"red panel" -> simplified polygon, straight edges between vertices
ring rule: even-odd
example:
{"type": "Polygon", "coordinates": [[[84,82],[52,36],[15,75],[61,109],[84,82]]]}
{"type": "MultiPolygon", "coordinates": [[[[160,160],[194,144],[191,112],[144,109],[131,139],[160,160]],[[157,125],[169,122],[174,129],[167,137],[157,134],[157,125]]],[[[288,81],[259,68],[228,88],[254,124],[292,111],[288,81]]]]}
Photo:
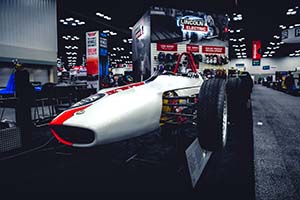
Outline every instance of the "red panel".
{"type": "Polygon", "coordinates": [[[208,32],[208,26],[196,26],[188,25],[184,25],[183,29],[186,30],[193,31],[208,32]]]}
{"type": "Polygon", "coordinates": [[[259,40],[255,41],[252,41],[252,58],[253,60],[257,60],[261,59],[260,48],[261,50],[261,41],[259,40]]]}
{"type": "Polygon", "coordinates": [[[221,46],[202,46],[202,53],[206,53],[221,54],[225,54],[225,47],[221,46]]]}
{"type": "Polygon", "coordinates": [[[157,50],[160,51],[177,51],[177,44],[163,44],[157,43],[157,50]]]}
{"type": "Polygon", "coordinates": [[[199,45],[195,45],[187,44],[186,47],[186,51],[189,52],[199,52],[199,45]]]}
{"type": "Polygon", "coordinates": [[[87,74],[90,75],[98,75],[98,58],[87,58],[86,64],[87,74]]]}

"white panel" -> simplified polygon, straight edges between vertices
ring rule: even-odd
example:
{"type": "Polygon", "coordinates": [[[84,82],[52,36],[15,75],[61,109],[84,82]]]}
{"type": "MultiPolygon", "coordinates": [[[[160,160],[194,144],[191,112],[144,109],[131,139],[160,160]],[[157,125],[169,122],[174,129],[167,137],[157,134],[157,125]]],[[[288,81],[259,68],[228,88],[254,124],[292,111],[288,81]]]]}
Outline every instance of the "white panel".
{"type": "Polygon", "coordinates": [[[56,0],[0,0],[0,58],[17,58],[27,60],[34,60],[36,64],[40,61],[42,63],[49,62],[56,63],[57,51],[57,27],[56,0]]]}
{"type": "Polygon", "coordinates": [[[252,74],[274,74],[276,70],[277,71],[293,71],[297,68],[295,67],[300,67],[300,57],[285,57],[281,58],[262,58],[261,61],[261,65],[259,66],[252,66],[252,59],[233,59],[229,64],[229,68],[231,67],[235,67],[236,62],[237,63],[244,63],[247,71],[252,74]],[[270,65],[270,70],[262,70],[262,66],[267,66],[265,65],[270,65]]]}

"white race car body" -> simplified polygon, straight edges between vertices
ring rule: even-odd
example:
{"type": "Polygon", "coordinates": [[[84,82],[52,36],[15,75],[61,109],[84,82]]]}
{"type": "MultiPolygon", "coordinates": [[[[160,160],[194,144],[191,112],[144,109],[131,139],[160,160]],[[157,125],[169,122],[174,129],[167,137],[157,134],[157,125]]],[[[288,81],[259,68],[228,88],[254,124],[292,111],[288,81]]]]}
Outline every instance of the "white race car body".
{"type": "Polygon", "coordinates": [[[142,135],[153,131],[159,128],[162,109],[163,94],[168,91],[175,91],[180,96],[190,96],[198,93],[203,80],[200,75],[191,77],[171,75],[158,75],[157,77],[153,77],[146,81],[119,87],[100,90],[97,94],[90,97],[91,102],[84,100],[76,104],[56,117],[49,125],[54,136],[62,143],[76,147],[89,147],[97,145],[106,144],[142,135]]]}

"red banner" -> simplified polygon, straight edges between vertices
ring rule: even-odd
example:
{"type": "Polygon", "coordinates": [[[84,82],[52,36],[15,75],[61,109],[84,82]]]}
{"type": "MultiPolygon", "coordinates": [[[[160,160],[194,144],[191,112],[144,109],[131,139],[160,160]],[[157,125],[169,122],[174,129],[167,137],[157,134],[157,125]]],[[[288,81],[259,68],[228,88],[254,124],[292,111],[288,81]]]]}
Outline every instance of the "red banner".
{"type": "Polygon", "coordinates": [[[186,47],[186,51],[189,52],[199,52],[199,45],[195,45],[187,44],[186,47]]]}
{"type": "Polygon", "coordinates": [[[157,43],[157,50],[160,51],[177,51],[177,44],[163,44],[157,43]]]}
{"type": "Polygon", "coordinates": [[[183,29],[186,30],[193,31],[208,32],[208,26],[196,26],[188,25],[184,25],[183,29]]]}
{"type": "Polygon", "coordinates": [[[221,46],[202,46],[202,53],[206,53],[221,54],[225,54],[225,47],[221,46]]]}
{"type": "Polygon", "coordinates": [[[259,40],[255,41],[252,41],[252,58],[253,60],[257,60],[261,59],[260,48],[261,50],[261,41],[259,40]]]}

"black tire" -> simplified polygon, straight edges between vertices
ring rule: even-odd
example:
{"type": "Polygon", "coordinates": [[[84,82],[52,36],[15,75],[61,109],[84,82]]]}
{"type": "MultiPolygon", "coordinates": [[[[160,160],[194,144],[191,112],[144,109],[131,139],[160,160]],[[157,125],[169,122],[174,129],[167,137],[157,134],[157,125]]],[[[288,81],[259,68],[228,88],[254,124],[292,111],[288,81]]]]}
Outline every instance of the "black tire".
{"type": "Polygon", "coordinates": [[[242,81],[240,78],[236,77],[232,78],[230,78],[227,80],[226,87],[227,98],[228,112],[228,122],[229,120],[230,124],[234,124],[238,122],[241,111],[242,108],[244,104],[243,100],[242,87],[242,81]]]}
{"type": "MultiPolygon", "coordinates": [[[[211,151],[215,151],[222,150],[226,142],[223,139],[223,116],[224,108],[226,100],[226,96],[225,79],[215,78],[211,79],[205,81],[202,85],[199,94],[199,103],[197,111],[198,136],[201,147],[207,150],[211,151]]],[[[226,129],[227,127],[227,121],[226,123],[226,129]]]]}

